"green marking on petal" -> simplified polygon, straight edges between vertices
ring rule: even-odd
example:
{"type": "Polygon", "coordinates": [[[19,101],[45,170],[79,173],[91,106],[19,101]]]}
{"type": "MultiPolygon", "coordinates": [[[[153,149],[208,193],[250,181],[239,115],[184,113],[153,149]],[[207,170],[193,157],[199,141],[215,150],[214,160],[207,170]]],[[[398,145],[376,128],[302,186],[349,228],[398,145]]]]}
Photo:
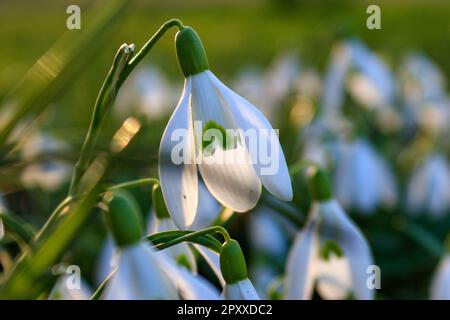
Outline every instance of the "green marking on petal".
{"type": "Polygon", "coordinates": [[[321,246],[319,255],[325,260],[328,261],[330,257],[333,253],[338,257],[343,257],[344,255],[343,251],[339,244],[334,241],[330,240],[328,240],[321,246]]]}
{"type": "Polygon", "coordinates": [[[178,255],[176,260],[177,264],[181,265],[181,266],[185,267],[189,270],[191,270],[193,269],[191,264],[188,258],[185,254],[180,254],[182,255],[178,255]]]}
{"type": "Polygon", "coordinates": [[[216,146],[220,147],[224,150],[232,149],[236,147],[235,138],[233,134],[228,129],[228,131],[223,127],[214,121],[210,121],[205,124],[203,128],[202,139],[202,149],[208,154],[213,154],[216,146]]]}

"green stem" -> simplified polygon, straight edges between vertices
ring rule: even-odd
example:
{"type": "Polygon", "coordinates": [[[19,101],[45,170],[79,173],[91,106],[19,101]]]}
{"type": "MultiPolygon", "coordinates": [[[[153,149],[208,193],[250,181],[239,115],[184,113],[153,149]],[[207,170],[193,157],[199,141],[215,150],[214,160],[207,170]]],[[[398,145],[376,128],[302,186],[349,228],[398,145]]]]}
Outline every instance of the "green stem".
{"type": "Polygon", "coordinates": [[[138,53],[135,54],[128,64],[121,76],[118,82],[119,86],[125,81],[128,76],[149,52],[160,38],[172,27],[176,26],[180,30],[184,28],[183,23],[178,19],[171,19],[163,24],[160,28],[147,42],[141,49],[138,53]]]}
{"type": "Polygon", "coordinates": [[[25,243],[29,243],[32,239],[34,234],[34,228],[21,218],[8,210],[8,213],[0,213],[0,219],[2,220],[6,230],[9,230],[13,232],[22,239],[25,243]]]}
{"type": "Polygon", "coordinates": [[[445,248],[438,239],[435,238],[434,235],[427,231],[426,229],[419,225],[411,222],[407,222],[403,229],[406,235],[408,236],[417,243],[438,259],[442,257],[445,253],[445,248]]]}
{"type": "Polygon", "coordinates": [[[183,242],[192,240],[193,239],[200,236],[212,233],[221,233],[225,240],[225,242],[227,242],[231,240],[230,236],[227,230],[224,228],[220,226],[215,226],[194,232],[188,234],[167,242],[163,244],[157,246],[157,250],[162,250],[183,242]]]}
{"type": "Polygon", "coordinates": [[[91,296],[90,300],[98,300],[106,287],[106,286],[116,271],[118,269],[115,269],[111,271],[111,272],[104,280],[96,290],[92,296],[91,296]]]}
{"type": "Polygon", "coordinates": [[[107,187],[107,191],[111,191],[119,189],[128,188],[132,188],[146,185],[159,184],[159,180],[156,178],[144,178],[142,179],[134,180],[114,185],[108,188],[107,187]]]}
{"type": "Polygon", "coordinates": [[[75,165],[69,190],[68,196],[73,196],[77,191],[77,187],[82,175],[90,163],[92,149],[97,138],[102,123],[107,110],[109,110],[121,85],[117,83],[117,78],[121,75],[133,52],[128,45],[122,45],[116,54],[111,67],[103,83],[94,106],[92,118],[83,144],[80,153],[79,159],[75,165]]]}
{"type": "Polygon", "coordinates": [[[49,230],[50,226],[53,225],[56,220],[57,220],[61,213],[74,199],[73,197],[66,197],[54,210],[44,225],[35,236],[35,241],[36,241],[41,238],[42,234],[43,234],[49,230]]]}

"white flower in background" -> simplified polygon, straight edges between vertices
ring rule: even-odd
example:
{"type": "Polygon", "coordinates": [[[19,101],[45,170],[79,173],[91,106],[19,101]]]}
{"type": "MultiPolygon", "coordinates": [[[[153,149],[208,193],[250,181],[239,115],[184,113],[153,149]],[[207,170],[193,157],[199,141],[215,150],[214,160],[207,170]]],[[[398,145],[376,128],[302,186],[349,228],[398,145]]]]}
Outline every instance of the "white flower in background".
{"type": "Polygon", "coordinates": [[[269,263],[261,262],[254,262],[250,268],[249,277],[260,299],[268,299],[268,293],[270,286],[278,277],[279,273],[274,266],[269,263]]]}
{"type": "Polygon", "coordinates": [[[48,297],[49,300],[89,300],[93,293],[88,284],[83,281],[85,280],[81,279],[80,280],[79,286],[74,286],[71,279],[72,276],[68,275],[63,275],[58,278],[48,297]]]}
{"type": "Polygon", "coordinates": [[[253,68],[248,68],[244,69],[241,69],[232,82],[232,86],[236,91],[239,95],[244,96],[252,103],[259,106],[262,111],[266,116],[270,118],[273,105],[269,103],[269,99],[266,96],[264,76],[263,72],[257,69],[253,68]]]}
{"type": "Polygon", "coordinates": [[[370,249],[365,238],[356,226],[348,217],[339,204],[331,195],[331,190],[324,173],[319,169],[311,171],[310,180],[311,178],[312,194],[314,199],[307,223],[303,230],[298,233],[289,254],[286,269],[285,289],[286,288],[286,299],[312,299],[314,285],[323,299],[345,299],[352,293],[356,299],[373,299],[374,292],[367,285],[367,269],[373,262],[370,249]]]}
{"type": "Polygon", "coordinates": [[[115,300],[156,299],[220,299],[220,293],[204,279],[197,275],[193,274],[185,268],[178,265],[164,253],[154,251],[148,244],[143,242],[143,232],[140,209],[132,195],[127,190],[116,190],[105,194],[104,201],[108,208],[107,217],[117,248],[113,249],[116,253],[113,264],[115,268],[102,294],[102,299],[115,300]]]}
{"type": "Polygon", "coordinates": [[[397,192],[395,180],[392,172],[388,164],[366,140],[360,139],[349,143],[341,143],[337,146],[336,165],[334,176],[334,190],[336,190],[336,197],[343,206],[348,209],[355,209],[362,213],[371,213],[379,206],[393,206],[397,200],[397,192]]]}
{"type": "Polygon", "coordinates": [[[431,287],[431,291],[430,298],[433,300],[450,300],[450,254],[446,253],[439,264],[437,269],[433,277],[431,287]]]}
{"type": "Polygon", "coordinates": [[[425,56],[420,54],[412,54],[407,57],[403,66],[401,73],[401,81],[403,92],[403,97],[408,108],[404,111],[412,113],[413,122],[426,129],[432,132],[440,132],[448,130],[448,122],[450,118],[450,99],[447,95],[445,89],[446,83],[443,75],[439,68],[425,56]]]}
{"type": "Polygon", "coordinates": [[[426,158],[419,167],[415,170],[410,179],[407,191],[407,204],[408,212],[412,214],[427,213],[435,217],[442,217],[450,208],[450,167],[445,157],[438,153],[432,153],[426,158]]]}
{"type": "Polygon", "coordinates": [[[126,81],[117,98],[116,106],[113,110],[117,113],[119,117],[124,117],[130,114],[130,112],[143,115],[149,120],[160,118],[169,114],[173,111],[173,106],[176,102],[176,98],[178,90],[177,86],[172,86],[162,72],[156,66],[152,65],[144,68],[140,69],[135,73],[126,81]]]}
{"type": "Polygon", "coordinates": [[[200,174],[209,192],[224,206],[238,212],[246,212],[255,206],[261,194],[261,183],[270,192],[282,200],[290,201],[292,197],[292,188],[284,155],[276,135],[268,121],[259,110],[220,82],[209,69],[206,57],[200,40],[195,32],[190,27],[186,27],[177,34],[176,44],[179,62],[186,77],[183,94],[165,130],[161,141],[159,157],[159,174],[164,198],[171,216],[177,226],[184,229],[190,227],[195,220],[198,203],[198,184],[197,169],[200,174]],[[239,130],[238,136],[233,139],[231,147],[212,143],[213,151],[207,152],[204,145],[203,131],[211,128],[221,133],[228,129],[239,130]],[[276,167],[269,168],[267,164],[262,162],[259,154],[271,150],[269,162],[276,167]],[[256,141],[244,138],[243,133],[251,131],[256,132],[256,141]],[[258,147],[254,150],[249,150],[250,145],[259,145],[265,145],[265,151],[258,147]],[[182,159],[177,164],[173,157],[180,156],[180,143],[182,151],[182,159]],[[201,124],[200,132],[194,131],[194,121],[201,124]],[[188,136],[182,137],[176,135],[182,132],[188,136]]]}
{"type": "Polygon", "coordinates": [[[344,96],[346,88],[349,93],[360,105],[369,109],[373,109],[377,111],[377,123],[384,130],[394,129],[399,127],[401,118],[392,106],[394,102],[396,90],[396,83],[394,77],[385,63],[365,46],[363,43],[356,40],[349,40],[337,44],[333,49],[331,56],[331,61],[326,74],[323,87],[323,99],[322,104],[324,111],[323,118],[334,127],[333,123],[340,113],[344,102],[344,96]]]}
{"type": "Polygon", "coordinates": [[[114,240],[109,234],[105,239],[101,250],[97,260],[95,272],[95,284],[100,285],[104,280],[111,272],[115,266],[112,264],[118,259],[115,259],[115,253],[114,240]]]}
{"type": "Polygon", "coordinates": [[[44,157],[60,154],[66,150],[67,146],[62,142],[48,135],[44,135],[39,133],[35,133],[29,137],[25,142],[22,149],[22,154],[24,161],[31,161],[32,163],[26,166],[22,172],[21,178],[24,185],[29,188],[39,187],[49,191],[56,190],[63,183],[67,181],[70,176],[71,168],[68,164],[60,160],[52,159],[51,158],[47,159],[44,157]],[[43,156],[42,160],[38,159],[43,156]]]}

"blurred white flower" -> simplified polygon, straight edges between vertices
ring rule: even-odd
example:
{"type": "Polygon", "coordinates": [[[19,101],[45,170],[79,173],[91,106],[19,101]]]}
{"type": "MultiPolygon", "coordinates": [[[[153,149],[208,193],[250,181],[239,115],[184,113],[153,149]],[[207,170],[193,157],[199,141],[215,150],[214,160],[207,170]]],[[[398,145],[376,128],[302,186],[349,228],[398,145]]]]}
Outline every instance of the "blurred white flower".
{"type": "Polygon", "coordinates": [[[412,214],[417,214],[422,212],[426,212],[435,217],[441,217],[446,211],[450,209],[450,167],[445,157],[438,153],[433,153],[426,157],[419,167],[415,170],[410,179],[407,191],[407,204],[408,212],[412,214]]]}
{"type": "Polygon", "coordinates": [[[260,299],[251,281],[247,278],[248,279],[241,280],[235,283],[231,284],[226,284],[223,291],[222,296],[227,300],[258,300],[260,299]]]}
{"type": "Polygon", "coordinates": [[[271,125],[259,110],[220,82],[210,70],[186,77],[184,92],[177,107],[167,125],[161,141],[159,159],[159,173],[163,195],[172,218],[177,226],[184,229],[191,226],[195,220],[198,203],[198,185],[197,168],[200,173],[206,186],[212,195],[224,206],[238,212],[246,212],[255,206],[261,194],[261,183],[270,192],[279,198],[288,201],[292,199],[292,188],[283,152],[271,125]],[[269,174],[263,172],[265,167],[254,150],[249,150],[249,139],[237,139],[234,146],[229,149],[218,146],[212,154],[206,154],[203,149],[202,132],[194,132],[193,121],[200,121],[203,131],[208,124],[225,129],[239,129],[239,135],[248,130],[255,130],[261,134],[259,144],[267,145],[267,150],[272,150],[272,160],[279,164],[275,173],[269,174]],[[174,141],[173,133],[184,129],[188,133],[183,142],[183,158],[180,164],[175,164],[172,158],[174,149],[179,148],[180,140],[174,141]],[[241,159],[238,161],[229,161],[229,159],[241,159]]]}
{"type": "Polygon", "coordinates": [[[367,267],[373,264],[370,249],[364,237],[355,225],[347,216],[336,200],[332,199],[322,202],[314,202],[311,211],[308,222],[302,231],[298,233],[290,252],[287,264],[285,286],[287,299],[312,299],[314,284],[317,283],[317,290],[323,299],[344,299],[353,293],[356,299],[373,299],[374,292],[367,285],[367,267]]]}
{"type": "Polygon", "coordinates": [[[101,250],[97,260],[95,272],[95,284],[100,285],[104,280],[111,272],[115,266],[112,264],[116,261],[115,257],[114,259],[115,253],[114,241],[111,235],[107,235],[105,239],[101,250]]]}
{"type": "Polygon", "coordinates": [[[279,271],[275,270],[276,268],[269,263],[257,263],[252,264],[250,270],[249,277],[258,295],[262,299],[267,299],[268,291],[269,287],[273,282],[279,275],[279,271]]]}
{"type": "Polygon", "coordinates": [[[22,156],[25,161],[29,160],[33,162],[26,166],[22,172],[21,177],[23,183],[27,188],[39,187],[49,191],[56,190],[63,183],[67,181],[70,176],[71,168],[68,164],[60,160],[47,159],[37,160],[34,158],[43,157],[49,154],[55,153],[60,153],[67,149],[67,147],[63,142],[58,140],[51,136],[38,133],[33,133],[25,142],[22,149],[22,156]]]}
{"type": "Polygon", "coordinates": [[[119,117],[124,117],[134,113],[144,115],[148,120],[160,118],[169,114],[173,111],[173,106],[176,102],[176,98],[178,90],[176,86],[171,85],[163,73],[156,66],[153,65],[140,69],[135,73],[126,81],[117,98],[116,105],[113,110],[117,113],[119,117]]]}
{"type": "Polygon", "coordinates": [[[334,175],[334,189],[336,193],[336,197],[343,205],[347,209],[355,209],[362,213],[371,213],[379,206],[394,206],[397,200],[397,189],[395,180],[392,172],[388,164],[366,140],[360,139],[349,143],[339,143],[337,146],[336,163],[336,167],[334,175]]]}
{"type": "Polygon", "coordinates": [[[102,298],[109,300],[159,299],[219,299],[220,295],[214,287],[201,277],[193,274],[182,267],[178,267],[172,260],[168,259],[165,255],[154,252],[150,247],[143,243],[138,243],[125,248],[121,249],[118,255],[117,269],[113,275],[104,292],[102,298]]]}
{"type": "Polygon", "coordinates": [[[447,253],[442,259],[433,277],[431,287],[431,291],[430,298],[433,300],[450,300],[450,255],[447,253]]]}
{"type": "Polygon", "coordinates": [[[71,275],[63,275],[58,278],[48,297],[49,300],[89,300],[93,293],[91,289],[87,283],[82,279],[80,279],[79,286],[74,286],[71,279],[71,275]]]}

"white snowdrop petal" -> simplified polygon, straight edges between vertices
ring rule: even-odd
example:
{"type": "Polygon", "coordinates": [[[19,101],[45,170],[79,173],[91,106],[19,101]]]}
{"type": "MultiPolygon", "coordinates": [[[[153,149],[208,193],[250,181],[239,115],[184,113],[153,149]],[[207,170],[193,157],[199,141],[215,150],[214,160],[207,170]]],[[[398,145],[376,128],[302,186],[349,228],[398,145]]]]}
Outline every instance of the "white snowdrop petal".
{"type": "Polygon", "coordinates": [[[189,103],[191,95],[191,78],[186,78],[185,87],[180,101],[168,123],[162,137],[159,154],[159,175],[161,183],[162,192],[169,212],[176,225],[180,228],[184,229],[190,226],[194,221],[197,208],[198,196],[198,185],[197,169],[195,163],[195,158],[194,137],[191,119],[191,112],[189,107],[189,103]],[[182,147],[183,154],[178,153],[182,147]],[[175,159],[177,163],[173,163],[175,159]]]}
{"type": "Polygon", "coordinates": [[[238,143],[236,148],[232,149],[224,150],[220,147],[216,149],[213,155],[203,157],[201,162],[198,166],[202,177],[208,189],[211,193],[222,205],[231,209],[237,212],[245,212],[250,210],[256,205],[261,193],[261,184],[249,159],[246,150],[242,145],[238,143]]]}
{"type": "Polygon", "coordinates": [[[434,275],[432,280],[430,298],[434,300],[450,300],[450,255],[446,254],[442,260],[439,264],[437,269],[434,275]]]}
{"type": "Polygon", "coordinates": [[[347,216],[335,199],[324,203],[320,203],[320,213],[322,220],[320,231],[320,238],[327,239],[335,241],[341,248],[345,256],[348,260],[352,282],[353,291],[356,298],[363,300],[373,299],[374,294],[374,290],[368,288],[367,281],[368,276],[367,271],[369,266],[373,265],[373,261],[369,246],[365,238],[351,220],[347,216]]]}
{"type": "Polygon", "coordinates": [[[59,277],[49,295],[48,300],[89,300],[93,293],[87,284],[82,280],[80,280],[79,287],[72,284],[70,279],[68,275],[63,276],[59,277]]]}
{"type": "Polygon", "coordinates": [[[312,298],[315,275],[315,267],[314,269],[318,247],[317,249],[316,228],[317,222],[314,217],[308,223],[304,230],[298,233],[288,256],[286,268],[286,280],[285,284],[286,292],[286,299],[291,300],[303,300],[312,298]]]}
{"type": "Polygon", "coordinates": [[[209,71],[207,72],[216,88],[217,93],[221,94],[232,114],[236,127],[241,130],[241,138],[245,143],[257,175],[266,189],[277,197],[283,200],[288,201],[292,200],[292,187],[285,158],[279,142],[278,137],[271,125],[264,115],[254,106],[249,102],[228,88],[209,71]],[[251,134],[247,140],[242,134],[251,134]]]}
{"type": "Polygon", "coordinates": [[[220,214],[222,207],[218,201],[213,197],[203,182],[204,181],[199,181],[198,189],[199,188],[197,212],[195,219],[193,223],[190,227],[191,230],[199,230],[204,228],[209,227],[214,223],[220,214]]]}
{"type": "Polygon", "coordinates": [[[323,299],[336,300],[342,300],[347,298],[352,291],[352,282],[349,263],[347,257],[338,257],[332,254],[327,261],[319,260],[315,267],[317,275],[317,290],[323,299]]]}
{"type": "Polygon", "coordinates": [[[180,267],[164,257],[160,261],[160,262],[164,271],[172,280],[177,287],[179,293],[182,299],[187,300],[217,300],[221,299],[220,293],[214,286],[201,276],[193,274],[183,267],[180,267]]]}
{"type": "Polygon", "coordinates": [[[177,299],[178,295],[176,289],[159,265],[159,259],[151,249],[144,244],[139,244],[126,248],[120,253],[118,267],[106,289],[102,299],[111,300],[148,299],[177,299]]]}
{"type": "Polygon", "coordinates": [[[245,279],[232,284],[226,284],[223,291],[222,296],[227,300],[258,300],[260,299],[253,285],[249,279],[245,279]]]}

